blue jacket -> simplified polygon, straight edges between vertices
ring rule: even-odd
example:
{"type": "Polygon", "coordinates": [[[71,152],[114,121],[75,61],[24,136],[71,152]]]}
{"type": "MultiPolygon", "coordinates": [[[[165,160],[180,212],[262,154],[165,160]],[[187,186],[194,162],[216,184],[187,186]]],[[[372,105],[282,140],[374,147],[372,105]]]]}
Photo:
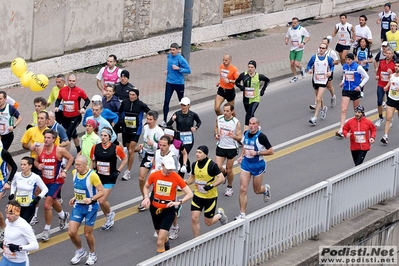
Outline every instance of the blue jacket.
{"type": "MultiPolygon", "coordinates": [[[[108,109],[103,108],[101,115],[104,118],[110,123],[112,123],[117,124],[119,117],[117,113],[115,113],[108,109]]],[[[84,128],[86,125],[87,116],[88,117],[93,116],[92,109],[90,108],[86,110],[86,111],[83,118],[82,125],[84,128]]]]}
{"type": "Polygon", "coordinates": [[[191,70],[185,58],[179,53],[177,55],[173,56],[170,54],[167,55],[167,61],[168,59],[167,66],[167,73],[166,82],[172,84],[184,84],[184,75],[182,74],[191,74],[191,70]],[[174,70],[171,65],[175,65],[179,67],[181,68],[178,70],[174,70]]]}

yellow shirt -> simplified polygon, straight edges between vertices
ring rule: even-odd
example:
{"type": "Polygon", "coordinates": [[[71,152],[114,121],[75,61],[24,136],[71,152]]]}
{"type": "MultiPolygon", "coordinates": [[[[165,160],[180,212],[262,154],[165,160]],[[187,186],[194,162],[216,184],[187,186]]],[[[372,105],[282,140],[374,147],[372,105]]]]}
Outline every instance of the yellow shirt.
{"type": "Polygon", "coordinates": [[[212,160],[208,158],[208,160],[203,168],[199,168],[198,166],[198,162],[196,163],[193,171],[195,178],[195,185],[194,194],[198,197],[208,199],[216,198],[218,196],[218,192],[217,188],[214,188],[208,191],[204,191],[204,186],[208,184],[212,184],[216,182],[216,178],[208,174],[208,168],[209,164],[212,160]]]}
{"type": "MultiPolygon", "coordinates": [[[[35,142],[42,144],[44,143],[44,138],[43,133],[46,129],[50,129],[47,127],[42,130],[41,130],[36,126],[34,127],[32,127],[25,132],[21,140],[22,145],[23,144],[27,144],[34,145],[35,142]]],[[[32,158],[36,158],[37,154],[33,151],[31,151],[30,155],[32,158]]],[[[60,144],[60,140],[58,136],[54,144],[58,146],[60,144]]]]}
{"type": "Polygon", "coordinates": [[[59,86],[54,86],[56,87],[53,87],[47,100],[48,103],[51,104],[55,101],[57,100],[59,94],[60,88],[57,87],[59,86]]]}
{"type": "MultiPolygon", "coordinates": [[[[38,114],[35,110],[32,114],[33,121],[31,125],[33,126],[37,126],[38,124],[38,114]]],[[[45,109],[43,111],[47,112],[45,109]]]]}
{"type": "Polygon", "coordinates": [[[398,30],[394,33],[391,32],[393,31],[388,31],[386,34],[387,39],[388,43],[389,46],[396,52],[398,49],[399,51],[399,32],[398,30]]]}

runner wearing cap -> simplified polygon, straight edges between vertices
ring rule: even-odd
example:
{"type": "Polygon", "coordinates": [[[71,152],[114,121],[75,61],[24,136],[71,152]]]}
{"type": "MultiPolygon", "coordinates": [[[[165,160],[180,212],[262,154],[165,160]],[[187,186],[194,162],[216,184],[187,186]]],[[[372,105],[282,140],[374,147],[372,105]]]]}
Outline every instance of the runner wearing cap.
{"type": "MultiPolygon", "coordinates": [[[[115,125],[118,122],[119,118],[118,113],[115,113],[108,109],[104,108],[101,113],[101,116],[108,121],[111,125],[115,125]]],[[[90,117],[93,115],[93,111],[92,108],[88,108],[83,118],[82,125],[84,127],[86,126],[86,122],[88,117],[90,117]]],[[[98,95],[94,95],[91,100],[92,105],[96,103],[102,103],[102,96],[98,95]]]]}
{"type": "Polygon", "coordinates": [[[390,10],[391,9],[391,5],[390,3],[386,3],[384,6],[384,11],[383,11],[378,14],[378,18],[376,22],[377,24],[381,24],[381,42],[386,41],[387,41],[386,34],[389,31],[391,22],[394,21],[398,22],[398,18],[395,13],[390,10]]]}
{"type": "Polygon", "coordinates": [[[248,71],[242,72],[236,80],[235,84],[243,93],[243,100],[244,108],[246,112],[245,119],[245,123],[244,130],[248,130],[249,119],[254,117],[256,111],[260,103],[260,99],[264,94],[267,87],[271,80],[264,75],[256,72],[256,61],[252,60],[248,64],[248,71]]]}
{"type": "Polygon", "coordinates": [[[156,245],[158,254],[170,249],[170,246],[168,238],[168,232],[175,218],[175,207],[181,205],[190,200],[193,196],[191,189],[186,184],[182,178],[175,172],[176,168],[174,159],[170,156],[166,156],[163,160],[161,170],[153,172],[145,183],[143,189],[144,195],[145,195],[141,204],[145,208],[150,208],[150,212],[154,227],[158,235],[156,245]],[[180,186],[185,194],[183,198],[177,201],[176,200],[176,196],[177,186],[180,186]],[[149,198],[149,188],[153,185],[152,199],[149,198]]]}
{"type": "Polygon", "coordinates": [[[119,82],[119,78],[121,75],[121,71],[122,70],[117,67],[116,66],[117,62],[117,58],[115,55],[111,54],[112,55],[109,55],[105,66],[101,68],[96,77],[97,81],[97,86],[98,88],[102,93],[104,96],[106,92],[106,88],[107,84],[113,84],[113,85],[119,82]]]}
{"type": "Polygon", "coordinates": [[[342,130],[345,123],[346,118],[346,114],[350,101],[353,101],[353,108],[359,105],[361,96],[361,88],[366,84],[369,79],[369,76],[362,66],[354,62],[354,56],[352,53],[348,53],[346,57],[346,64],[343,65],[343,78],[339,86],[342,88],[341,110],[340,121],[340,129],[336,132],[336,136],[340,137],[344,137],[342,130]]]}
{"type": "Polygon", "coordinates": [[[219,221],[223,226],[229,221],[225,214],[224,209],[219,207],[216,212],[218,193],[217,186],[221,185],[225,180],[225,179],[217,164],[208,157],[209,150],[207,146],[201,144],[196,151],[196,157],[197,161],[192,164],[193,171],[189,178],[186,181],[187,184],[195,183],[194,194],[191,204],[191,210],[192,228],[194,237],[198,237],[200,234],[200,225],[199,221],[202,210],[204,210],[204,221],[207,226],[210,226],[219,221]]]}
{"type": "Polygon", "coordinates": [[[130,74],[129,71],[125,70],[122,70],[120,80],[120,82],[115,85],[115,97],[116,95],[121,103],[124,100],[129,98],[129,93],[130,89],[135,88],[135,86],[133,84],[129,83],[130,74]]]}
{"type": "Polygon", "coordinates": [[[343,128],[343,133],[346,138],[350,139],[350,148],[353,160],[356,166],[363,162],[368,150],[370,150],[370,144],[374,143],[376,136],[376,128],[374,124],[368,119],[364,115],[364,107],[360,105],[354,108],[355,116],[346,122],[343,128]]]}

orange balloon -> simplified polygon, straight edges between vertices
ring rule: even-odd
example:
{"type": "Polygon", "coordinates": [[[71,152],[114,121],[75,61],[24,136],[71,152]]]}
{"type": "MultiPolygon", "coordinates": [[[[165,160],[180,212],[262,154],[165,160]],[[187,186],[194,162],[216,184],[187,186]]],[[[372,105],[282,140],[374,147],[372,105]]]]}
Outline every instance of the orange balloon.
{"type": "Polygon", "coordinates": [[[39,75],[33,75],[32,78],[30,85],[30,89],[34,92],[39,92],[45,89],[47,86],[49,82],[49,81],[48,77],[42,74],[37,74],[39,75]]]}
{"type": "Polygon", "coordinates": [[[21,75],[20,80],[21,85],[25,87],[29,87],[31,83],[32,79],[35,74],[34,73],[30,71],[27,71],[25,72],[21,75]]]}

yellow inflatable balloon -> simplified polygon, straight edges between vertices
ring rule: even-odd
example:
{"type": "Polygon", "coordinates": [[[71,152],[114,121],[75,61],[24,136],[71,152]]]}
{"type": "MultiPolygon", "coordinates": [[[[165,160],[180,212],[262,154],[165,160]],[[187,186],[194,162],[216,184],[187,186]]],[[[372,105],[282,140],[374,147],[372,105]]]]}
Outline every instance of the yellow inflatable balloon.
{"type": "Polygon", "coordinates": [[[27,71],[25,72],[21,75],[20,80],[21,85],[25,87],[29,87],[31,83],[32,79],[32,78],[35,74],[34,73],[30,71],[27,71]]]}
{"type": "Polygon", "coordinates": [[[21,77],[22,74],[27,71],[27,65],[25,60],[21,58],[15,58],[11,63],[11,69],[13,74],[18,77],[21,77]]]}
{"type": "Polygon", "coordinates": [[[31,91],[35,92],[39,92],[45,89],[47,86],[49,82],[49,80],[46,75],[41,74],[37,74],[39,75],[33,75],[30,86],[31,91]]]}

